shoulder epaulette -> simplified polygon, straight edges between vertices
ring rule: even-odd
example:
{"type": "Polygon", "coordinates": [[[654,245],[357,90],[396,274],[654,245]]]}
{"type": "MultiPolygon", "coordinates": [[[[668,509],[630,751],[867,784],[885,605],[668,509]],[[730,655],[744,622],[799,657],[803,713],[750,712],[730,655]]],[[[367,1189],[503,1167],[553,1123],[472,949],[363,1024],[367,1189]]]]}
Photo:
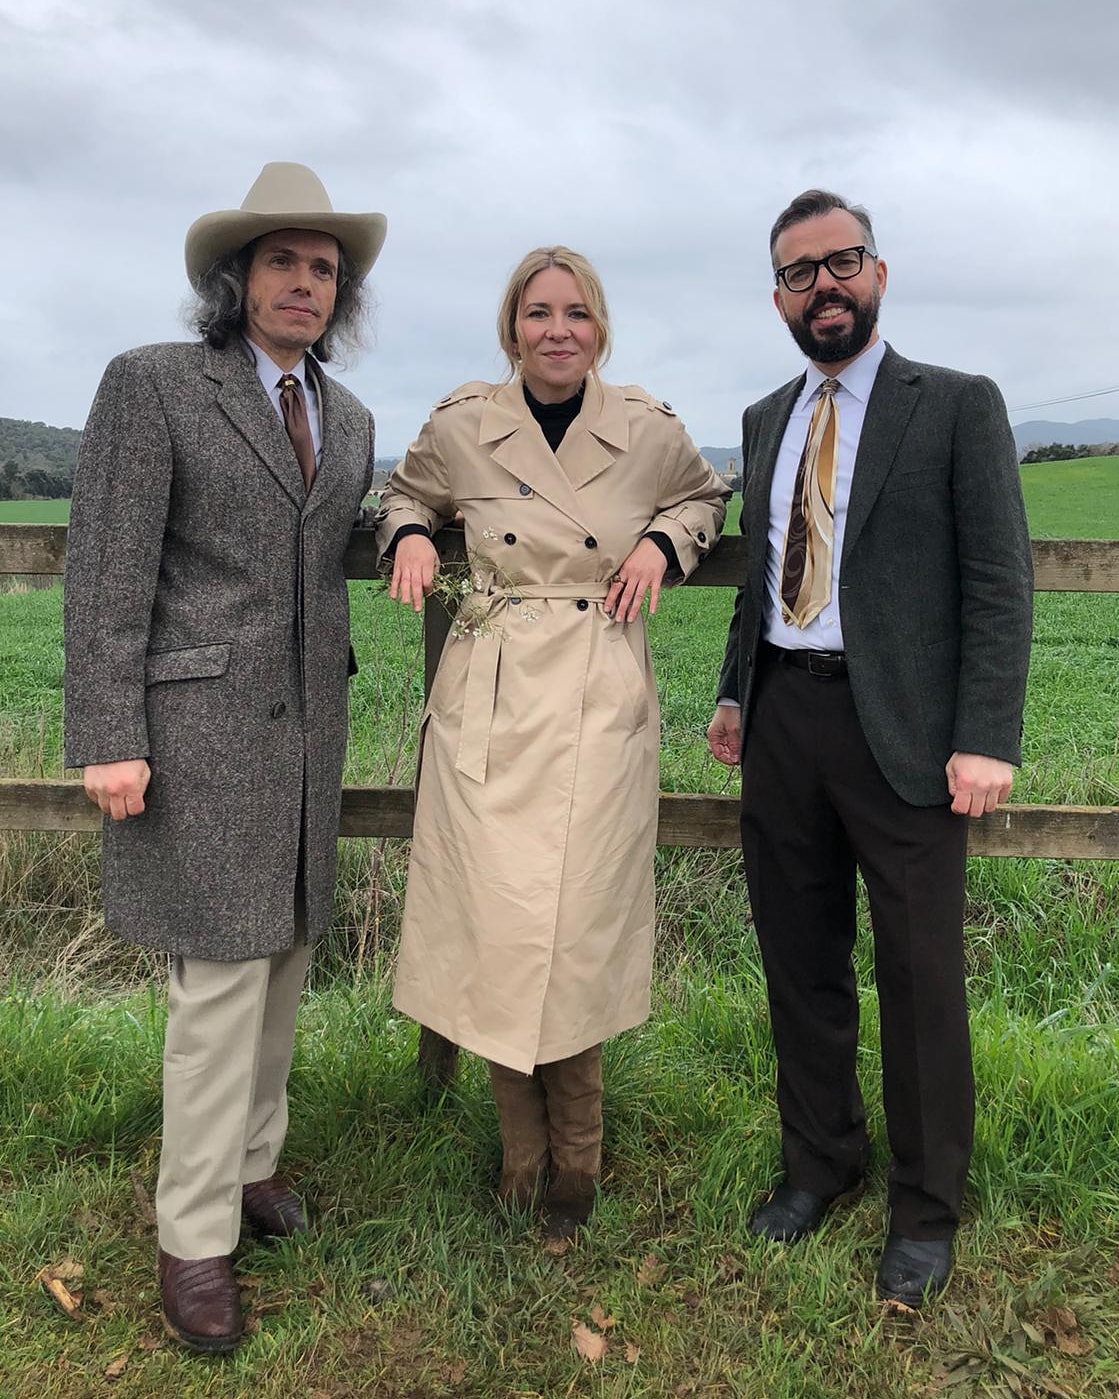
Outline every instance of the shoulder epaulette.
{"type": "Polygon", "coordinates": [[[434,405],[433,411],[444,408],[467,399],[488,397],[493,392],[493,385],[482,381],[470,381],[452,391],[434,405]]]}
{"type": "Polygon", "coordinates": [[[668,402],[656,398],[638,385],[627,385],[621,389],[626,400],[643,402],[649,409],[659,411],[669,416],[675,416],[675,412],[668,402]]]}

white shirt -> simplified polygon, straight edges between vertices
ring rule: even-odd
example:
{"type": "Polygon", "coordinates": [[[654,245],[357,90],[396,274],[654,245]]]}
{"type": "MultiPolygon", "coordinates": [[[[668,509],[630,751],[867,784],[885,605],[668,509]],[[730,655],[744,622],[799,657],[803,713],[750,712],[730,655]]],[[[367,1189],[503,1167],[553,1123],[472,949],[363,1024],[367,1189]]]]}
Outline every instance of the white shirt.
{"type": "Polygon", "coordinates": [[[280,381],[287,373],[297,379],[303,388],[317,467],[321,462],[321,440],[320,409],[318,390],[312,374],[309,392],[305,355],[292,370],[283,370],[254,342],[245,337],[245,342],[253,356],[258,376],[272,403],[278,416],[283,418],[280,402],[280,381]]]}
{"type": "Polygon", "coordinates": [[[846,520],[853,475],[867,405],[887,344],[879,338],[837,375],[828,375],[809,362],[805,385],[792,410],[779,450],[772,481],[765,576],[766,598],[762,634],[764,639],[781,648],[834,652],[844,651],[839,602],[839,579],[846,520]],[[783,547],[791,509],[795,479],[821,383],[830,376],[841,384],[835,395],[839,427],[838,457],[834,504],[834,536],[830,598],[825,608],[803,629],[783,621],[780,600],[780,581],[783,547]]]}

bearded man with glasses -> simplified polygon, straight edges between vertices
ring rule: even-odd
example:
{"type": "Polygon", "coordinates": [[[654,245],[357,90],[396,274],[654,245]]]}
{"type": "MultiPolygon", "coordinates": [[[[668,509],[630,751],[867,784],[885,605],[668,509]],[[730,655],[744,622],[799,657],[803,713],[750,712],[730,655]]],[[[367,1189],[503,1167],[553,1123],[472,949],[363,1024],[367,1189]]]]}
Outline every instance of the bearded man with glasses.
{"type": "Polygon", "coordinates": [[[883,1092],[890,1149],[888,1234],[875,1281],[880,1298],[918,1307],[947,1283],[973,1139],[973,1089],[964,981],[963,932],[966,823],[1006,800],[1018,762],[1031,633],[1032,569],[1015,447],[1000,392],[989,379],[908,361],[880,340],[876,322],[888,279],[866,210],[824,190],[809,190],[790,203],[771,231],[775,307],[808,360],[807,371],[744,413],[742,529],[748,549],[707,741],[716,759],[743,768],[742,841],[752,912],[765,968],[777,1065],[785,1176],[753,1216],[752,1233],[780,1244],[814,1232],[832,1206],[861,1187],[870,1150],[856,1070],[859,1006],[853,966],[856,871],[861,871],[869,899],[881,1024],[883,1092]]]}

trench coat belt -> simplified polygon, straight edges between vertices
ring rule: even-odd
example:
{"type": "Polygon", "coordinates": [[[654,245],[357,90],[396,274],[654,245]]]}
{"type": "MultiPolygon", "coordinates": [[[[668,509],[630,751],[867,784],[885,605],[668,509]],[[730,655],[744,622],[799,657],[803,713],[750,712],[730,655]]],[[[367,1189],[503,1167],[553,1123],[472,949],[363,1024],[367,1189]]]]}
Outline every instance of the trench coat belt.
{"type": "Polygon", "coordinates": [[[485,783],[506,611],[516,600],[555,599],[580,599],[600,604],[605,600],[610,587],[609,582],[509,584],[490,582],[486,588],[471,592],[463,601],[462,610],[469,613],[473,644],[466,676],[462,722],[455,768],[473,781],[485,783]]]}

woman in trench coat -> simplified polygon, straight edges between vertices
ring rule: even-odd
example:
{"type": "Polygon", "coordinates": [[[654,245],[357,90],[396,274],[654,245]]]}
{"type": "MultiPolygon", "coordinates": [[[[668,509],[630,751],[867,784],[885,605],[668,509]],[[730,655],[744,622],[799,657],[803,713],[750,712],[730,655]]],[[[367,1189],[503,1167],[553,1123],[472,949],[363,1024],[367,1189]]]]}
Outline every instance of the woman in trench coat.
{"type": "Polygon", "coordinates": [[[657,823],[659,712],[641,605],[655,612],[662,582],[678,582],[694,569],[719,537],[728,494],[668,406],[639,388],[604,385],[596,372],[609,352],[610,331],[602,283],[586,259],[562,246],[529,252],[512,274],[500,307],[498,333],[512,373],[502,384],[470,382],[441,400],[388,483],[378,516],[379,548],[392,559],[391,596],[420,610],[438,566],[430,535],[461,511],[470,563],[459,610],[423,716],[414,832],[394,1001],[396,1008],[489,1061],[504,1152],[499,1199],[525,1209],[544,1195],[547,1232],[562,1237],[587,1220],[594,1202],[602,1139],[601,1041],[642,1022],[649,1013],[654,920],[653,863],[657,823]]]}

